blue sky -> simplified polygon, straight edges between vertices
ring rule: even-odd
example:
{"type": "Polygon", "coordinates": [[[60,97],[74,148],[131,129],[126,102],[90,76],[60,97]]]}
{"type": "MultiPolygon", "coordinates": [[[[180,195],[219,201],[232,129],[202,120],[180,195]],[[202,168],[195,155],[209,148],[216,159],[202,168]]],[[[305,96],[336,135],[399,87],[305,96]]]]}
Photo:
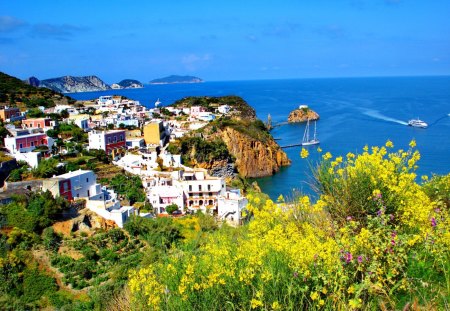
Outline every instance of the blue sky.
{"type": "Polygon", "coordinates": [[[229,80],[336,77],[416,75],[450,75],[450,0],[346,0],[224,1],[127,1],[123,0],[111,1],[35,1],[12,1],[0,0],[0,71],[22,78],[33,76],[43,79],[67,75],[97,75],[109,84],[125,78],[135,78],[145,83],[152,79],[172,74],[195,75],[207,80],[229,80]]]}

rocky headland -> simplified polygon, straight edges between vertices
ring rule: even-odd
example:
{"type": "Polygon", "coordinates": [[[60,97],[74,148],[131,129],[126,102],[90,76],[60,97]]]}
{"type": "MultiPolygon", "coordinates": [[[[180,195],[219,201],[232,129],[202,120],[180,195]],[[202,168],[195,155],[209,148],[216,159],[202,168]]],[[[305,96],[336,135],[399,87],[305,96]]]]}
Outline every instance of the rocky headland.
{"type": "Polygon", "coordinates": [[[221,175],[230,176],[230,171],[234,167],[239,175],[245,178],[269,176],[279,171],[282,166],[290,165],[290,161],[285,153],[272,137],[262,121],[256,118],[255,110],[241,98],[236,96],[226,96],[224,97],[190,97],[177,101],[173,106],[180,107],[203,106],[209,111],[213,111],[220,105],[229,105],[232,109],[227,115],[223,115],[212,121],[206,126],[187,137],[183,137],[180,141],[175,144],[180,152],[185,155],[183,160],[195,167],[207,168],[215,175],[221,175]]]}
{"type": "Polygon", "coordinates": [[[96,76],[83,76],[81,77],[69,76],[40,80],[35,77],[31,77],[25,81],[27,83],[33,86],[38,87],[42,87],[50,89],[57,92],[64,93],[86,92],[93,91],[109,90],[111,87],[96,76]]]}
{"type": "Polygon", "coordinates": [[[299,108],[292,111],[290,113],[288,117],[288,123],[306,122],[309,120],[317,120],[320,118],[319,114],[308,107],[306,106],[300,106],[299,108]]]}

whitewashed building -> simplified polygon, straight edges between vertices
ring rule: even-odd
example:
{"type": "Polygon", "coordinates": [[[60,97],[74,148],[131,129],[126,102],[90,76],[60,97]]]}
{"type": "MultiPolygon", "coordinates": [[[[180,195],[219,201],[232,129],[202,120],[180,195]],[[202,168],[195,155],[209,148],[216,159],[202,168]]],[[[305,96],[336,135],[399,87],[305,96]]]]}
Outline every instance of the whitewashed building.
{"type": "Polygon", "coordinates": [[[240,194],[240,189],[232,189],[225,192],[225,194],[218,197],[218,204],[217,215],[220,220],[225,221],[233,225],[240,225],[242,218],[242,212],[248,204],[248,200],[240,194]]]}

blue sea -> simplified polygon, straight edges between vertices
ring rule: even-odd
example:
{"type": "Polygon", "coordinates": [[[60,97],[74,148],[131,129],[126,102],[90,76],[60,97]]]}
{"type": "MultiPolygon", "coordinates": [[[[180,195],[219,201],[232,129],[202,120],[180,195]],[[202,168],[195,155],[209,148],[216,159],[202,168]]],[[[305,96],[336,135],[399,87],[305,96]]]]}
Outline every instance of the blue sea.
{"type": "MultiPolygon", "coordinates": [[[[181,98],[188,96],[214,96],[237,95],[247,101],[256,111],[259,118],[266,122],[269,113],[273,123],[286,121],[290,112],[303,103],[320,114],[320,119],[317,123],[317,132],[323,152],[330,151],[334,156],[345,155],[349,152],[361,152],[364,146],[383,145],[389,138],[397,148],[407,149],[410,141],[415,138],[421,157],[419,164],[418,175],[445,174],[450,173],[450,76],[436,77],[333,78],[310,79],[241,81],[209,82],[197,84],[148,85],[141,89],[116,90],[67,94],[78,100],[85,100],[97,98],[102,95],[119,94],[138,101],[148,107],[153,107],[155,101],[159,98],[163,105],[168,105],[181,98]],[[418,118],[430,124],[427,129],[412,128],[406,125],[407,120],[418,118]]],[[[307,160],[299,158],[300,147],[284,149],[292,161],[292,166],[282,168],[275,176],[257,179],[261,189],[275,199],[281,194],[290,197],[299,192],[311,194],[312,173],[310,168],[315,166],[320,156],[317,152],[317,146],[309,146],[310,156],[307,160]]],[[[272,129],[272,134],[281,146],[300,142],[304,132],[305,124],[288,124],[272,129]]]]}

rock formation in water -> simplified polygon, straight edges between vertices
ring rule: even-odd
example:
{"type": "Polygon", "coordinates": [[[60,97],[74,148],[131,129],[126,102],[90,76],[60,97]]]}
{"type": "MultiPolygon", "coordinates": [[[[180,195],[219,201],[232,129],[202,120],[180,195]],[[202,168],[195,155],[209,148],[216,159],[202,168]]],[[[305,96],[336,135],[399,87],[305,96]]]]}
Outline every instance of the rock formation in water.
{"type": "Polygon", "coordinates": [[[290,113],[288,117],[288,121],[289,123],[302,122],[307,122],[309,118],[309,120],[317,120],[320,118],[319,117],[318,113],[317,113],[306,106],[300,106],[299,108],[294,110],[290,113]]]}

